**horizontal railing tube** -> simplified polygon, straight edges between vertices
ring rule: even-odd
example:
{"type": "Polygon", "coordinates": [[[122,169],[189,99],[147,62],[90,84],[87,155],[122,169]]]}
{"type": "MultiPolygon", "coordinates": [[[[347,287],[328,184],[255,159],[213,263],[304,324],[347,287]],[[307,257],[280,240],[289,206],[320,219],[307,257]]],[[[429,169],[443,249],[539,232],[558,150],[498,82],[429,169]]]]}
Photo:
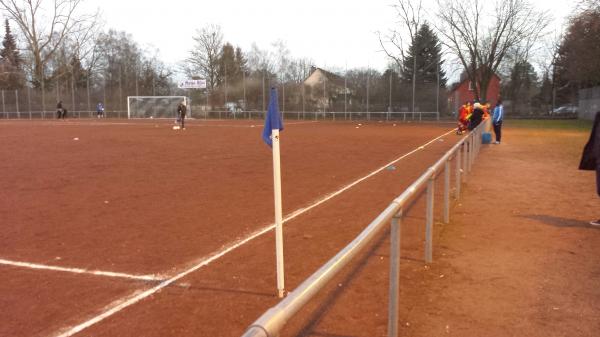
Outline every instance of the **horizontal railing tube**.
{"type": "Polygon", "coordinates": [[[400,205],[394,201],[364,230],[348,245],[314,273],[278,304],[267,311],[253,324],[243,336],[246,337],[256,337],[260,336],[271,337],[275,337],[287,321],[292,316],[325,285],[342,268],[366,245],[373,239],[380,229],[384,228],[390,220],[400,209],[400,205]]]}
{"type": "Polygon", "coordinates": [[[381,228],[385,227],[387,222],[401,209],[401,207],[411,201],[435,173],[435,169],[431,168],[420,177],[398,197],[375,219],[348,245],[314,273],[278,304],[267,311],[247,330],[243,337],[275,337],[287,321],[293,315],[309,300],[336,274],[338,270],[345,266],[351,259],[355,255],[366,245],[372,240],[381,228]]]}

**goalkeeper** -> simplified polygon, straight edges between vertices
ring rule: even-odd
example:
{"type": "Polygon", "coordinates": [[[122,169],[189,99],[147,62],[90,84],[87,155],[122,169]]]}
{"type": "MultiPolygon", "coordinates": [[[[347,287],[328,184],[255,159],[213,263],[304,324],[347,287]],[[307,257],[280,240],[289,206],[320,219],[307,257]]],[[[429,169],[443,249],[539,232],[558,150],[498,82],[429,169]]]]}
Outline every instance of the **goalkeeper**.
{"type": "Polygon", "coordinates": [[[184,122],[187,109],[186,105],[185,100],[179,104],[177,108],[178,116],[178,120],[180,123],[181,128],[182,130],[185,129],[185,125],[184,122]]]}

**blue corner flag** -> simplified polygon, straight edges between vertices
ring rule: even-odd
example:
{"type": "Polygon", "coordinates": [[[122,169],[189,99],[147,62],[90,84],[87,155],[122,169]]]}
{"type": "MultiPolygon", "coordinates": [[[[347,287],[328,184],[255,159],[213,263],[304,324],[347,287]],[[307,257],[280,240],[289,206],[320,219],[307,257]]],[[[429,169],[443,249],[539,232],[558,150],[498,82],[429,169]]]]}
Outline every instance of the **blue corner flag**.
{"type": "Polygon", "coordinates": [[[265,125],[263,130],[262,137],[264,142],[272,148],[272,142],[271,135],[273,129],[283,130],[283,124],[281,120],[278,105],[277,91],[276,88],[271,88],[270,95],[270,99],[267,113],[265,121],[265,125]]]}

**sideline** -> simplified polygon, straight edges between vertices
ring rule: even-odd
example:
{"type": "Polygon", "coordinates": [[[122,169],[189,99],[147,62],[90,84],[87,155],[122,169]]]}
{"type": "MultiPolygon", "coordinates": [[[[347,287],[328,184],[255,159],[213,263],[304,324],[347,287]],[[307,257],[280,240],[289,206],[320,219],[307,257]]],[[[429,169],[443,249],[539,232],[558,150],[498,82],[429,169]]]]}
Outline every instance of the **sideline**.
{"type": "MultiPolygon", "coordinates": [[[[82,323],[71,328],[60,329],[63,331],[52,335],[56,337],[70,337],[82,331],[132,305],[156,293],[164,288],[220,258],[243,245],[274,229],[276,225],[273,223],[251,234],[247,237],[221,249],[201,259],[193,266],[165,280],[158,285],[140,293],[134,294],[118,301],[111,308],[96,316],[82,323]]],[[[332,193],[329,194],[318,200],[313,204],[307,207],[299,209],[286,216],[283,220],[284,223],[306,212],[331,199],[354,186],[384,170],[387,167],[417,152],[425,149],[425,147],[455,131],[455,128],[435,138],[407,153],[395,159],[357,180],[332,193]]]]}
{"type": "MultiPolygon", "coordinates": [[[[156,118],[154,119],[141,119],[128,122],[124,121],[101,121],[96,119],[82,120],[77,119],[61,121],[53,120],[33,120],[33,122],[42,122],[37,125],[58,126],[129,126],[148,126],[171,127],[175,118],[156,118]]],[[[213,120],[191,119],[186,119],[186,128],[193,127],[220,127],[243,128],[252,128],[263,127],[265,123],[249,124],[211,124],[227,121],[225,120],[213,120]]],[[[0,125],[22,125],[28,122],[31,124],[32,120],[9,120],[11,121],[4,122],[0,125]]],[[[284,125],[298,125],[320,123],[317,121],[304,121],[300,122],[288,122],[284,125]]],[[[247,120],[238,120],[243,122],[247,122],[247,120]]]]}
{"type": "Polygon", "coordinates": [[[149,281],[162,281],[165,279],[152,275],[137,275],[115,272],[104,271],[96,270],[88,270],[80,268],[73,268],[54,266],[32,263],[8,260],[0,258],[0,265],[6,265],[16,267],[20,267],[24,268],[46,270],[67,272],[79,274],[88,274],[92,275],[109,277],[130,279],[134,280],[149,281]]]}

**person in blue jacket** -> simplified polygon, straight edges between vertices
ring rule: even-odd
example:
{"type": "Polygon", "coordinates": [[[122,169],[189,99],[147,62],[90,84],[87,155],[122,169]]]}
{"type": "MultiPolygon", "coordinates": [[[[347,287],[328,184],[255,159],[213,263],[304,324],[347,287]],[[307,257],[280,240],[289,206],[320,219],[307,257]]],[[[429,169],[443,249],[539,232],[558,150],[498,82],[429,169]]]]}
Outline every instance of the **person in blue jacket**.
{"type": "Polygon", "coordinates": [[[104,110],[105,110],[104,106],[102,102],[98,102],[96,107],[97,111],[97,118],[101,118],[104,117],[104,110]]]}
{"type": "Polygon", "coordinates": [[[498,99],[498,101],[493,111],[492,122],[496,140],[494,144],[500,144],[501,140],[501,133],[502,123],[504,116],[504,110],[501,99],[498,99]]]}

